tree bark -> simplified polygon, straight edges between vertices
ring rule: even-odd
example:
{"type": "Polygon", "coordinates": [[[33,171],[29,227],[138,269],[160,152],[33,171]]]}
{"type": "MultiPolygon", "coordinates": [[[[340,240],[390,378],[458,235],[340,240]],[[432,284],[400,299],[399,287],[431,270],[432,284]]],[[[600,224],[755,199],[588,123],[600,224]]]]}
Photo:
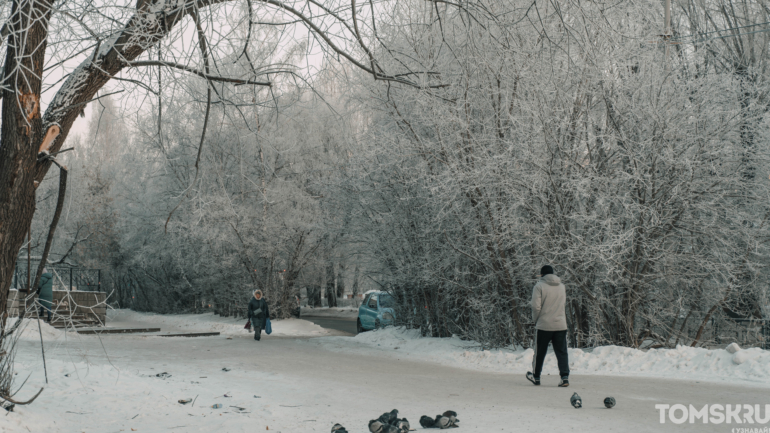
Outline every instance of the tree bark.
{"type": "Polygon", "coordinates": [[[35,182],[41,180],[50,163],[37,164],[37,150],[43,138],[43,124],[40,113],[40,98],[48,28],[52,2],[48,0],[37,1],[26,0],[14,2],[8,24],[10,28],[3,78],[2,127],[0,134],[0,293],[0,321],[4,327],[7,317],[6,306],[15,264],[19,250],[30,227],[35,208],[35,182]]]}
{"type": "MultiPolygon", "coordinates": [[[[59,126],[60,132],[49,148],[52,154],[62,147],[75,120],[82,109],[109,80],[150,47],[156,44],[186,15],[224,0],[200,0],[186,3],[181,7],[168,12],[152,12],[148,1],[138,0],[136,11],[117,38],[108,40],[105,46],[98,44],[93,53],[70,74],[49,105],[42,119],[40,113],[40,99],[48,31],[48,23],[52,10],[52,0],[17,0],[12,6],[7,52],[3,78],[2,125],[0,151],[0,306],[6,305],[16,258],[24,236],[29,230],[35,210],[35,185],[43,180],[51,164],[49,160],[39,162],[37,156],[39,147],[49,126],[59,126]]],[[[7,317],[4,307],[0,316],[3,326],[7,317]]]]}
{"type": "Polygon", "coordinates": [[[60,178],[58,195],[56,209],[51,223],[49,229],[44,249],[36,274],[33,287],[37,288],[49,255],[53,240],[54,234],[60,218],[63,207],[67,184],[67,178],[68,172],[66,168],[62,167],[60,170],[60,178]]]}

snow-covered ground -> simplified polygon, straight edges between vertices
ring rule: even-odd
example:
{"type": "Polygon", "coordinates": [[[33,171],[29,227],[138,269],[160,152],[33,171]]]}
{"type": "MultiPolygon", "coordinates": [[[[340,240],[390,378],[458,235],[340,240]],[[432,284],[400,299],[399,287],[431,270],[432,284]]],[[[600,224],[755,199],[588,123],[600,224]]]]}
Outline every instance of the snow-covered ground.
{"type": "MultiPolygon", "coordinates": [[[[187,361],[167,352],[159,364],[157,358],[136,362],[127,351],[114,348],[108,349],[109,359],[95,350],[71,349],[47,354],[48,384],[40,397],[31,406],[18,406],[0,420],[0,432],[111,432],[132,431],[155,432],[167,431],[226,432],[265,430],[271,426],[282,425],[285,432],[300,431],[301,424],[286,423],[297,414],[295,409],[289,409],[295,401],[286,396],[300,392],[302,386],[288,378],[234,364],[225,360],[196,363],[194,357],[187,361]],[[185,406],[177,401],[194,398],[185,406]],[[221,409],[212,408],[216,404],[222,404],[221,409]],[[259,424],[254,420],[253,416],[259,416],[259,424]]],[[[30,352],[19,355],[20,364],[17,368],[20,378],[33,373],[29,383],[16,397],[23,399],[44,386],[43,366],[30,352]]],[[[205,351],[205,342],[195,341],[197,350],[205,351]]],[[[129,349],[138,338],[123,339],[129,349]]]]}
{"type": "MultiPolygon", "coordinates": [[[[738,383],[770,387],[770,352],[757,348],[739,349],[735,354],[723,349],[712,350],[679,346],[675,349],[651,349],[646,351],[616,346],[605,346],[589,350],[569,349],[570,370],[572,374],[640,376],[660,378],[684,378],[703,381],[738,383]]],[[[381,330],[360,334],[354,338],[332,337],[321,339],[326,344],[335,344],[335,349],[349,353],[366,353],[395,358],[423,361],[454,367],[489,372],[523,374],[531,370],[534,351],[530,349],[508,350],[480,350],[475,343],[455,338],[420,338],[419,331],[393,328],[386,328],[381,330]]],[[[558,372],[557,361],[550,347],[544,366],[544,371],[558,372]]]]}
{"type": "MultiPolygon", "coordinates": [[[[184,332],[196,332],[217,331],[226,336],[247,335],[251,332],[245,329],[246,319],[221,317],[213,313],[165,315],[150,313],[143,313],[125,309],[108,311],[107,327],[119,328],[140,327],[149,325],[161,328],[163,333],[184,332]]],[[[329,331],[308,321],[293,319],[272,321],[272,336],[305,337],[313,337],[329,335],[329,331]]]]}
{"type": "Polygon", "coordinates": [[[350,307],[317,307],[313,308],[309,307],[301,307],[301,317],[321,317],[336,318],[353,319],[357,318],[358,312],[358,308],[350,307]]]}
{"type": "MultiPolygon", "coordinates": [[[[195,331],[218,330],[224,335],[198,338],[157,338],[146,335],[80,335],[43,326],[49,384],[45,382],[37,322],[29,320],[17,347],[17,385],[30,377],[16,398],[25,399],[42,387],[46,388],[31,406],[17,406],[14,412],[0,415],[0,432],[228,432],[277,431],[286,433],[327,432],[338,421],[352,433],[365,432],[368,420],[397,407],[419,431],[418,418],[451,409],[459,412],[461,430],[471,432],[555,430],[586,431],[731,431],[728,425],[688,425],[660,424],[655,404],[769,404],[767,397],[770,357],[759,349],[745,349],[732,354],[724,350],[689,349],[639,351],[615,347],[598,348],[590,352],[570,351],[573,374],[570,389],[556,388],[554,355],[547,357],[542,387],[532,387],[523,377],[531,362],[532,351],[483,351],[473,348],[473,343],[456,339],[422,339],[413,331],[387,329],[351,337],[287,338],[270,336],[256,343],[240,322],[211,315],[158,315],[119,311],[111,315],[114,324],[169,327],[195,331]],[[585,407],[578,412],[569,405],[569,396],[575,391],[583,397],[585,407]],[[619,406],[609,411],[600,403],[609,394],[616,398],[619,406]],[[179,404],[186,398],[195,402],[179,404]]],[[[273,327],[279,335],[315,337],[318,330],[301,320],[275,321],[273,327]]]]}

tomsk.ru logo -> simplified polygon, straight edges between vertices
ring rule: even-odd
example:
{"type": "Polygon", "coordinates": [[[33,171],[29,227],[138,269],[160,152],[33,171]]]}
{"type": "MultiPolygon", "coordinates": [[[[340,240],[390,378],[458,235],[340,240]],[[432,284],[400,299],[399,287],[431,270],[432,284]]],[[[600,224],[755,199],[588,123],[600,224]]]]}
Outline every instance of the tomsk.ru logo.
{"type": "MultiPolygon", "coordinates": [[[[736,424],[767,424],[770,420],[770,404],[765,404],[763,409],[760,404],[731,404],[723,405],[719,404],[705,405],[699,409],[692,405],[686,406],[682,404],[656,404],[655,408],[659,410],[661,424],[669,421],[675,424],[691,423],[736,424]]],[[[754,429],[746,428],[743,432],[739,429],[734,429],[733,433],[749,433],[754,429]]],[[[769,430],[761,433],[770,433],[769,430]]]]}

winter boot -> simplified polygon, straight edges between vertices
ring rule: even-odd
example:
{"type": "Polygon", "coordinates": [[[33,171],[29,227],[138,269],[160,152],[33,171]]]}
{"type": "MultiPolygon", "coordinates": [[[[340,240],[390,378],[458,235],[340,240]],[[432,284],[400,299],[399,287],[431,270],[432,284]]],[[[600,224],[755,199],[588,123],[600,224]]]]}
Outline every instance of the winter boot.
{"type": "Polygon", "coordinates": [[[526,378],[535,385],[539,386],[540,384],[540,378],[535,378],[532,372],[527,372],[526,374],[526,378]]]}

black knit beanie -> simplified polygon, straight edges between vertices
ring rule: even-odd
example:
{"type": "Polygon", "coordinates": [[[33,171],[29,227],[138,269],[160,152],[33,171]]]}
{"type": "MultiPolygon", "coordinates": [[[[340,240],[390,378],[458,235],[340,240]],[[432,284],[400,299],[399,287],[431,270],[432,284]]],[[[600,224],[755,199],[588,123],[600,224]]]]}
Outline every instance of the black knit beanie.
{"type": "Polygon", "coordinates": [[[549,274],[554,274],[554,272],[553,268],[549,265],[546,265],[541,268],[541,276],[543,277],[549,274]]]}

